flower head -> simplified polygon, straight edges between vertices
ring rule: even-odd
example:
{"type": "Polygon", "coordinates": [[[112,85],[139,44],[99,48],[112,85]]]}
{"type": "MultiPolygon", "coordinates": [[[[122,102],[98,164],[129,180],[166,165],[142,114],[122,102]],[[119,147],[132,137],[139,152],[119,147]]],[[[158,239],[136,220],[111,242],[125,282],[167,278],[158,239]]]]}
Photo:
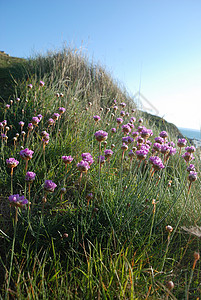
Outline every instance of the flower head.
{"type": "Polygon", "coordinates": [[[20,153],[19,153],[22,159],[27,160],[31,159],[34,152],[35,151],[30,150],[27,148],[22,150],[21,149],[20,153]]]}
{"type": "Polygon", "coordinates": [[[163,164],[161,159],[157,156],[153,156],[149,158],[149,159],[152,164],[155,171],[162,169],[165,167],[163,164]]]}
{"type": "Polygon", "coordinates": [[[193,164],[189,164],[189,166],[187,168],[187,172],[191,173],[189,172],[194,171],[195,171],[195,166],[193,164]]]}
{"type": "Polygon", "coordinates": [[[140,149],[142,150],[138,150],[135,152],[138,159],[140,160],[144,160],[146,157],[148,153],[148,151],[144,149],[140,149]]]}
{"type": "Polygon", "coordinates": [[[100,130],[96,132],[95,135],[97,141],[101,142],[106,140],[108,136],[108,133],[102,130],[100,130]]]}
{"type": "Polygon", "coordinates": [[[129,134],[131,131],[131,129],[129,125],[127,124],[123,125],[122,126],[122,132],[125,134],[129,134]]]}
{"type": "Polygon", "coordinates": [[[94,116],[93,117],[96,122],[97,122],[101,120],[100,116],[96,115],[94,116]]]}
{"type": "Polygon", "coordinates": [[[167,138],[168,137],[168,133],[165,131],[163,131],[158,135],[163,138],[167,138]]]}
{"type": "Polygon", "coordinates": [[[77,167],[80,172],[87,172],[90,167],[88,162],[83,160],[77,164],[77,167]]]}
{"type": "Polygon", "coordinates": [[[62,159],[65,164],[69,164],[73,161],[73,157],[71,156],[62,156],[62,159]]]}
{"type": "Polygon", "coordinates": [[[155,140],[154,138],[155,142],[162,144],[163,144],[164,140],[160,135],[159,137],[156,137],[155,140]]]}
{"type": "Polygon", "coordinates": [[[41,121],[43,116],[40,114],[37,115],[37,116],[40,121],[41,121]]]}
{"type": "Polygon", "coordinates": [[[41,82],[40,80],[39,85],[43,87],[45,84],[42,80],[41,82]]]}
{"type": "Polygon", "coordinates": [[[183,138],[179,138],[177,144],[177,146],[181,148],[186,146],[187,140],[183,138]]]}
{"type": "Polygon", "coordinates": [[[48,121],[48,125],[53,125],[55,122],[51,117],[48,121]]]}
{"type": "Polygon", "coordinates": [[[37,125],[40,121],[41,120],[37,117],[32,117],[32,123],[33,125],[37,125]]]}
{"type": "Polygon", "coordinates": [[[186,151],[190,153],[194,153],[196,150],[197,149],[193,146],[187,146],[185,149],[186,151]]]}
{"type": "Polygon", "coordinates": [[[188,180],[191,182],[193,182],[197,180],[197,172],[191,171],[190,172],[188,176],[188,180]]]}
{"type": "Polygon", "coordinates": [[[116,120],[118,124],[119,124],[123,123],[123,119],[121,118],[117,118],[116,120]]]}
{"type": "Polygon", "coordinates": [[[81,155],[83,160],[88,162],[89,166],[90,165],[94,162],[93,159],[92,155],[89,153],[82,153],[81,155]]]}
{"type": "Polygon", "coordinates": [[[19,196],[19,194],[13,194],[15,195],[10,195],[8,199],[9,199],[10,204],[13,206],[23,208],[27,203],[28,205],[28,200],[24,198],[26,197],[23,196],[19,196]]]}
{"type": "Polygon", "coordinates": [[[34,130],[32,129],[34,128],[32,123],[29,123],[28,126],[28,130],[30,131],[34,130]]]}
{"type": "Polygon", "coordinates": [[[47,192],[54,192],[54,190],[57,186],[53,181],[49,180],[45,180],[44,186],[44,190],[47,192]]]}
{"type": "Polygon", "coordinates": [[[36,179],[35,178],[36,174],[33,172],[27,172],[25,177],[25,181],[32,182],[36,179]]]}
{"type": "Polygon", "coordinates": [[[105,149],[107,150],[104,150],[105,157],[106,159],[111,157],[113,153],[114,152],[110,149],[105,149]]]}
{"type": "Polygon", "coordinates": [[[53,120],[58,120],[60,116],[60,114],[56,113],[54,113],[52,117],[53,120]]]}
{"type": "Polygon", "coordinates": [[[19,124],[22,128],[24,126],[24,122],[22,121],[20,121],[19,124]]]}
{"type": "Polygon", "coordinates": [[[60,115],[62,114],[67,110],[63,107],[59,107],[59,111],[60,115]]]}
{"type": "Polygon", "coordinates": [[[10,159],[6,159],[7,166],[10,168],[12,168],[16,167],[19,163],[19,161],[17,161],[17,160],[13,158],[8,158],[10,159]]]}

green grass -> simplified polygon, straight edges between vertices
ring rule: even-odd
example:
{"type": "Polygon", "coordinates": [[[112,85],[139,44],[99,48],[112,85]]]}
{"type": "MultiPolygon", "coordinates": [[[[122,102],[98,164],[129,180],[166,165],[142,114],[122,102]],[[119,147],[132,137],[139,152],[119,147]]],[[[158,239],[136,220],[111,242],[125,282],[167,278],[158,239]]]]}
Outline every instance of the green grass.
{"type": "MultiPolygon", "coordinates": [[[[177,153],[164,163],[162,153],[158,153],[166,168],[153,173],[150,161],[152,145],[145,160],[140,163],[136,156],[130,161],[128,153],[136,143],[127,144],[129,148],[122,159],[122,129],[117,127],[116,118],[120,116],[120,102],[126,102],[125,111],[131,115],[123,117],[123,124],[127,124],[132,116],[136,118],[134,132],[139,126],[138,120],[142,115],[135,107],[133,100],[121,86],[101,67],[90,62],[83,54],[71,49],[65,49],[60,53],[49,53],[43,57],[30,58],[24,66],[21,79],[16,80],[13,86],[14,92],[8,99],[14,100],[9,109],[5,111],[5,101],[0,112],[2,121],[6,119],[10,130],[6,133],[8,138],[1,141],[0,163],[1,217],[1,251],[1,298],[28,299],[187,299],[200,297],[200,264],[199,259],[193,269],[193,253],[200,250],[198,233],[190,234],[182,227],[200,226],[200,178],[199,174],[200,162],[199,156],[195,154],[195,165],[199,175],[188,193],[189,182],[187,178],[186,164],[177,147],[177,153]],[[24,195],[32,203],[30,211],[27,207],[18,210],[18,221],[16,222],[15,208],[9,206],[8,198],[11,193],[11,179],[13,194],[24,195]],[[30,186],[30,196],[28,186],[25,180],[25,161],[21,159],[19,153],[23,146],[34,151],[33,158],[28,161],[28,171],[36,172],[36,178],[30,186]],[[91,153],[94,161],[86,174],[81,177],[76,164],[82,160],[81,153],[91,153]],[[111,143],[115,145],[112,157],[100,168],[98,156],[111,147],[111,143]],[[94,134],[98,130],[108,131],[107,144],[101,143],[101,150],[94,134]],[[5,160],[12,156],[20,162],[14,169],[13,181],[5,160]],[[54,124],[48,127],[48,119],[63,106],[66,110],[54,124]],[[28,136],[28,124],[39,113],[44,117],[28,136]],[[45,180],[51,180],[58,185],[53,192],[46,195],[43,187],[45,180]],[[41,134],[45,129],[50,135],[49,142],[44,149],[41,134]],[[62,155],[71,155],[74,159],[66,168],[62,160],[62,155]],[[23,140],[19,121],[24,121],[25,140],[23,140]],[[169,292],[167,285],[168,281],[174,281],[175,288],[169,292]],[[99,115],[102,119],[96,124],[93,115],[99,115]],[[113,111],[114,101],[117,100],[118,112],[113,111]],[[174,228],[170,234],[166,229],[167,224],[174,228]],[[45,82],[44,88],[39,86],[40,79],[45,82]],[[117,128],[117,134],[111,133],[113,127],[117,128]],[[55,93],[63,93],[64,97],[57,97],[55,93]],[[88,199],[88,193],[93,193],[93,199],[88,199]],[[30,83],[34,85],[30,91],[27,87],[30,83]],[[66,194],[61,194],[62,188],[66,188],[66,194]],[[15,144],[13,138],[20,133],[15,144]],[[47,201],[43,203],[44,195],[47,201]],[[16,101],[17,96],[21,101],[16,101]]],[[[143,125],[153,130],[153,135],[149,139],[153,144],[162,129],[167,130],[166,123],[154,124],[145,115],[143,125]]],[[[177,142],[174,132],[170,132],[167,140],[177,142]]]]}

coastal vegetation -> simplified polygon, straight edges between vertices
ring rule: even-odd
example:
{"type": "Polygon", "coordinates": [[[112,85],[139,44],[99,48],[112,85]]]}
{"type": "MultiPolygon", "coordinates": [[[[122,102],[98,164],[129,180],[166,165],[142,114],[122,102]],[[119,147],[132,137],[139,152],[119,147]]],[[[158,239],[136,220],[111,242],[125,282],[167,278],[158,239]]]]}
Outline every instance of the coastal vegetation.
{"type": "Polygon", "coordinates": [[[121,85],[101,66],[91,61],[79,50],[65,48],[61,51],[18,61],[0,67],[1,90],[0,115],[1,139],[0,164],[0,207],[1,211],[0,228],[0,282],[2,299],[198,299],[201,291],[200,280],[200,241],[201,233],[200,214],[201,206],[200,183],[200,158],[196,153],[196,149],[183,137],[178,138],[179,133],[174,126],[159,118],[155,118],[138,110],[133,99],[121,85]]]}

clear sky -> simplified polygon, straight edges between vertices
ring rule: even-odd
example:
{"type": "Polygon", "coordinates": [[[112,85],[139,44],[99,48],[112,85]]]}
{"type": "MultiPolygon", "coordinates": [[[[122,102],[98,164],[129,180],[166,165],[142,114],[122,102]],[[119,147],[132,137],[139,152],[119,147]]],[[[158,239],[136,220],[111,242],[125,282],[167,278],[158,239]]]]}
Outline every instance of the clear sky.
{"type": "Polygon", "coordinates": [[[11,55],[26,58],[38,53],[44,53],[48,50],[61,49],[64,43],[78,48],[82,47],[89,57],[103,65],[119,83],[125,86],[132,96],[139,90],[167,121],[171,122],[180,127],[200,129],[201,125],[201,0],[103,0],[99,1],[93,0],[25,0],[0,0],[0,49],[11,55]]]}

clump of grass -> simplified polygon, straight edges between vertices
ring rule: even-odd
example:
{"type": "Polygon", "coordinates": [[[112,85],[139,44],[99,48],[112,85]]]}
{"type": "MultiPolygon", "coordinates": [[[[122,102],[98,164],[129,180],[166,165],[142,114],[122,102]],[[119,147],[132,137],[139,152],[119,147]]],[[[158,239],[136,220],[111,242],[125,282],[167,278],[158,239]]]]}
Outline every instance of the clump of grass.
{"type": "MultiPolygon", "coordinates": [[[[188,265],[189,246],[196,249],[200,247],[195,238],[191,244],[180,230],[182,225],[191,225],[199,221],[200,199],[198,187],[200,182],[195,169],[199,172],[199,160],[197,156],[194,170],[192,166],[193,155],[189,144],[188,155],[183,155],[184,150],[178,148],[176,138],[154,126],[150,127],[148,121],[142,118],[131,99],[111,78],[101,67],[89,63],[83,55],[69,49],[65,49],[60,53],[50,53],[44,57],[38,57],[27,62],[24,79],[17,84],[15,97],[9,108],[1,110],[2,123],[1,135],[0,185],[4,199],[19,194],[28,199],[26,209],[17,208],[18,223],[0,232],[4,244],[1,250],[1,261],[5,275],[2,279],[2,296],[21,298],[58,298],[81,299],[150,298],[157,299],[164,297],[183,297],[190,294],[197,295],[197,281],[194,267],[187,284],[186,277],[190,269],[188,265]],[[14,157],[19,160],[12,177],[5,160],[14,157]],[[165,286],[167,282],[174,282],[174,291],[165,286]],[[185,265],[186,275],[181,272],[185,265]],[[20,156],[26,160],[25,165],[20,156]],[[161,145],[154,145],[158,141],[161,145]]],[[[12,207],[7,206],[11,217],[15,213],[12,207]]]]}

